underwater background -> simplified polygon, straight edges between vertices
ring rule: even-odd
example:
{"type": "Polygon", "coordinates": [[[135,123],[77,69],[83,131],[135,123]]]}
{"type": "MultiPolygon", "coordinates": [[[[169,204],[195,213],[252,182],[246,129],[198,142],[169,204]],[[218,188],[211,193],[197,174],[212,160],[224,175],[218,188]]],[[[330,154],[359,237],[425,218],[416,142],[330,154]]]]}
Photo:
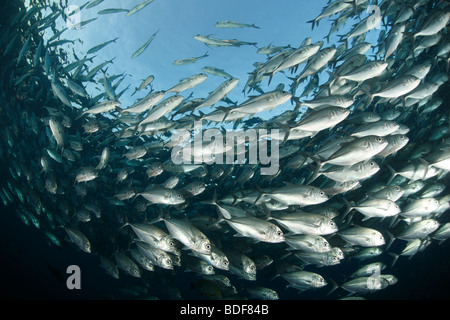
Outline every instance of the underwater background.
{"type": "MultiPolygon", "coordinates": [[[[346,298],[348,293],[339,288],[328,294],[333,282],[343,284],[361,263],[350,259],[351,252],[338,264],[322,266],[303,265],[301,259],[289,257],[290,263],[322,275],[327,281],[327,287],[299,291],[294,288],[286,288],[287,282],[278,275],[277,263],[285,260],[286,243],[266,243],[242,240],[253,255],[267,254],[275,260],[258,272],[255,281],[246,280],[238,275],[220,270],[216,271],[227,276],[238,292],[228,295],[218,287],[206,282],[195,272],[186,272],[182,265],[171,270],[163,270],[156,266],[153,272],[141,269],[141,277],[134,277],[121,270],[119,279],[112,278],[100,265],[98,253],[114,256],[115,252],[133,247],[131,227],[121,228],[127,222],[147,221],[158,217],[158,205],[147,205],[143,211],[135,212],[135,201],[143,199],[137,195],[133,200],[117,201],[113,197],[118,188],[112,178],[125,163],[143,175],[130,183],[141,190],[150,181],[160,184],[171,175],[168,170],[153,178],[144,177],[150,159],[123,161],[124,147],[157,140],[149,136],[136,141],[133,137],[114,140],[107,130],[90,134],[84,126],[87,115],[80,115],[81,109],[64,106],[52,87],[52,79],[64,71],[58,65],[84,59],[87,49],[114,39],[118,39],[95,52],[90,67],[109,61],[92,79],[83,79],[90,97],[70,96],[74,105],[93,107],[93,96],[107,100],[107,82],[102,78],[106,73],[116,81],[115,94],[124,93],[120,98],[122,109],[132,105],[149,89],[136,90],[144,78],[154,75],[150,91],[167,90],[183,79],[202,72],[204,66],[216,66],[241,81],[220,103],[223,107],[236,106],[253,96],[274,90],[280,83],[293,96],[299,96],[314,75],[295,87],[291,85],[296,71],[272,73],[270,81],[250,82],[252,72],[258,68],[253,62],[265,62],[270,56],[258,54],[256,49],[273,44],[297,49],[308,36],[315,42],[324,40],[323,47],[340,46],[353,25],[371,14],[366,9],[371,5],[379,6],[384,12],[410,6],[416,9],[410,30],[417,30],[429,14],[437,11],[450,12],[444,1],[401,1],[387,8],[387,1],[355,1],[349,8],[356,4],[360,14],[347,16],[348,21],[326,41],[331,24],[325,17],[312,30],[310,22],[332,1],[205,1],[154,0],[133,15],[125,16],[128,11],[99,14],[100,10],[111,8],[132,8],[142,2],[105,0],[90,9],[88,1],[10,1],[1,5],[1,80],[2,148],[1,186],[14,200],[10,201],[3,190],[0,212],[1,295],[3,299],[149,299],[176,300],[233,298],[252,299],[245,288],[259,285],[276,291],[280,300],[324,300],[346,298]],[[38,36],[26,46],[29,33],[38,34],[32,22],[23,24],[14,35],[9,26],[17,24],[25,7],[67,8],[70,4],[81,7],[81,22],[96,18],[78,30],[68,29],[53,41],[69,39],[69,43],[54,45],[46,43],[56,30],[64,30],[64,21],[40,25],[43,41],[52,53],[51,71],[46,73],[44,49],[35,64],[35,51],[39,46],[38,36]],[[46,117],[56,110],[71,119],[70,131],[85,140],[82,159],[70,160],[68,155],[61,164],[54,163],[59,189],[53,193],[47,187],[46,174],[39,163],[46,148],[58,150],[46,117]],[[107,172],[98,186],[87,183],[87,195],[77,194],[74,186],[86,182],[74,182],[80,166],[97,165],[105,140],[115,150],[107,172]],[[94,255],[84,252],[68,239],[64,226],[80,226],[94,246],[94,255]],[[85,223],[79,221],[74,211],[97,199],[102,207],[101,217],[93,216],[85,223]],[[192,37],[199,34],[244,41],[237,45],[207,46],[192,37]],[[68,265],[78,265],[81,270],[81,290],[68,290],[66,284],[68,265]],[[217,28],[213,24],[228,19],[255,25],[239,28],[217,28]],[[30,189],[48,211],[34,214],[37,206],[30,189]],[[53,244],[44,231],[52,231],[61,242],[61,246],[53,244]],[[176,60],[199,57],[194,63],[175,65],[176,60]],[[65,217],[59,204],[63,201],[69,206],[65,217]],[[36,129],[30,126],[32,112],[38,123],[36,129]],[[139,49],[152,37],[148,47],[137,55],[139,49]],[[38,228],[30,216],[38,218],[38,228]],[[29,218],[20,219],[21,211],[29,218]]],[[[400,256],[392,267],[393,257],[386,252],[368,262],[380,261],[387,266],[383,272],[395,275],[397,282],[382,289],[362,295],[365,299],[393,300],[398,299],[449,299],[450,243],[431,240],[429,245],[410,259],[400,256]]],[[[380,172],[358,190],[329,197],[342,216],[345,211],[343,197],[355,201],[378,183],[386,183],[391,173],[385,165],[389,164],[398,170],[410,163],[409,152],[429,142],[430,134],[443,127],[441,136],[431,142],[435,150],[448,148],[449,79],[444,77],[433,97],[442,101],[439,107],[424,115],[416,104],[405,108],[401,102],[392,103],[405,117],[400,121],[409,128],[410,148],[379,160],[380,172]]],[[[212,199],[214,189],[219,199],[253,189],[279,187],[286,181],[301,183],[307,181],[316,163],[312,161],[297,171],[290,171],[281,165],[281,172],[269,183],[258,173],[238,186],[222,177],[219,183],[200,176],[178,174],[184,183],[200,180],[205,181],[206,189],[183,206],[161,205],[174,216],[210,215],[217,219],[215,206],[200,203],[212,199]]],[[[394,72],[403,68],[402,62],[412,59],[414,65],[433,60],[430,76],[448,74],[448,51],[438,60],[437,53],[449,40],[446,26],[439,31],[439,42],[420,50],[411,58],[411,34],[405,35],[399,50],[391,58],[394,72]]],[[[298,110],[292,100],[270,110],[265,110],[248,120],[223,123],[223,128],[258,128],[285,111],[298,110]]],[[[208,74],[206,81],[181,93],[186,100],[208,96],[226,77],[208,74]]],[[[383,53],[376,55],[380,43],[392,26],[388,24],[367,31],[357,42],[367,41],[375,45],[365,54],[371,59],[384,59],[383,53]]],[[[335,133],[347,132],[338,126],[292,145],[306,151],[315,142],[320,145],[335,133]]],[[[212,242],[240,245],[233,235],[236,231],[221,221],[226,230],[211,231],[212,242]]],[[[358,213],[350,216],[354,221],[377,229],[390,239],[385,231],[398,232],[389,223],[372,218],[365,222],[358,213]]],[[[299,100],[312,100],[333,73],[317,72],[319,81],[312,92],[299,100]]],[[[438,178],[423,179],[426,183],[441,182],[446,188],[449,181],[445,169],[438,178]]],[[[406,243],[399,239],[390,244],[389,252],[401,253],[406,243]]],[[[449,222],[448,209],[435,216],[441,226],[449,222]]],[[[370,108],[381,113],[389,109],[389,101],[370,108]]],[[[244,167],[237,165],[229,180],[237,180],[244,167]]],[[[93,116],[111,126],[115,116],[98,116],[93,116]]],[[[162,162],[169,159],[168,150],[154,157],[162,162]]],[[[354,113],[369,110],[360,100],[354,113]]],[[[392,181],[400,186],[408,182],[397,175],[392,181]]],[[[328,180],[321,176],[314,185],[322,188],[328,180]]],[[[445,188],[436,198],[445,200],[449,190],[445,188]]],[[[174,126],[183,122],[182,117],[173,117],[174,126]]],[[[385,21],[395,20],[396,14],[391,13],[385,21]]],[[[341,220],[343,230],[350,222],[341,220]]],[[[295,123],[287,121],[282,129],[295,123]]],[[[328,238],[333,245],[337,236],[328,238]]],[[[169,131],[156,133],[166,137],[169,131]]],[[[335,246],[346,247],[338,240],[335,246]]],[[[165,228],[160,220],[157,225],[165,228]]]]}

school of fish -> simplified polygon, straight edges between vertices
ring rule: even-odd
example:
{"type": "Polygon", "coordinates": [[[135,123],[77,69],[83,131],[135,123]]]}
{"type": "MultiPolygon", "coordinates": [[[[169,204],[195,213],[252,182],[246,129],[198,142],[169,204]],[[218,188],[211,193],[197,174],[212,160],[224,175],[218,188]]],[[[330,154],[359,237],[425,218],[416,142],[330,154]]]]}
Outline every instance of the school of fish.
{"type": "MultiPolygon", "coordinates": [[[[108,75],[108,68],[114,59],[93,66],[92,59],[105,47],[115,45],[116,37],[84,50],[84,57],[62,45],[78,47],[77,40],[64,40],[56,22],[70,18],[63,1],[30,0],[27,8],[22,1],[9,1],[0,34],[1,69],[0,90],[2,179],[0,183],[0,198],[5,206],[14,205],[18,216],[26,225],[42,230],[51,246],[69,246],[98,257],[101,268],[119,281],[128,276],[141,278],[145,288],[151,288],[153,281],[163,281],[169,288],[177,274],[186,273],[203,299],[283,299],[286,292],[297,292],[300,300],[304,291],[325,290],[328,298],[367,297],[402,280],[395,272],[395,263],[450,238],[448,175],[450,168],[450,120],[448,115],[450,46],[450,5],[445,0],[330,0],[317,16],[309,21],[313,29],[327,19],[332,22],[328,36],[315,43],[309,36],[298,46],[278,46],[198,34],[192,39],[209,46],[205,55],[175,60],[173,65],[200,64],[201,71],[160,92],[150,88],[158,76],[152,75],[135,85],[134,93],[118,87],[126,81],[124,75],[108,75]],[[279,129],[279,168],[274,175],[261,175],[262,163],[173,163],[171,156],[176,143],[170,139],[177,130],[192,130],[187,143],[194,141],[194,121],[218,128],[230,123],[234,129],[279,129]],[[226,97],[245,79],[237,79],[220,68],[201,64],[203,59],[226,46],[253,46],[261,56],[245,83],[241,101],[233,102],[226,97]],[[207,96],[195,96],[195,88],[212,76],[224,77],[224,82],[207,96]],[[337,280],[323,275],[323,270],[345,263],[355,272],[337,280]],[[121,104],[124,94],[146,94],[131,105],[121,104]],[[376,28],[380,29],[377,44],[366,42],[366,35],[376,28]],[[87,84],[103,88],[101,93],[92,97],[87,84]],[[339,44],[327,44],[332,34],[340,36],[339,44]],[[259,118],[260,113],[272,109],[271,119],[259,118]],[[287,112],[276,112],[281,105],[291,106],[287,112]],[[382,256],[388,256],[391,263],[379,262],[382,256]],[[341,32],[347,22],[349,32],[341,32]]],[[[108,14],[132,14],[151,7],[152,0],[147,0],[130,9],[114,8],[99,10],[97,20],[108,14]]],[[[216,22],[216,28],[261,28],[255,24],[229,20],[216,22]]],[[[159,35],[156,30],[129,59],[142,55],[159,35]]],[[[94,10],[103,0],[87,1],[79,10],[94,10]]],[[[183,299],[183,293],[175,287],[173,298],[183,299]]],[[[80,28],[88,25],[93,19],[80,22],[80,28]]],[[[213,144],[204,143],[203,148],[214,148],[213,144]]]]}

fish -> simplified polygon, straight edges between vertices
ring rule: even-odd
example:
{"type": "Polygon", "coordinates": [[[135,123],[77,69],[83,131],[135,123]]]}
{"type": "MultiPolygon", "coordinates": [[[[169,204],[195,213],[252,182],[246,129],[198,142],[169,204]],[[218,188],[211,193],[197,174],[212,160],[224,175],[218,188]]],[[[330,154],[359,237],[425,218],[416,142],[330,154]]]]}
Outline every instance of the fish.
{"type": "Polygon", "coordinates": [[[353,209],[354,209],[363,214],[366,217],[362,220],[369,218],[376,217],[380,218],[391,217],[401,214],[403,215],[403,211],[401,210],[399,205],[398,205],[393,201],[389,199],[371,198],[369,198],[360,202],[354,206],[349,206],[349,207],[344,215],[345,215],[353,209]]]}
{"type": "Polygon", "coordinates": [[[67,143],[66,138],[66,134],[63,126],[59,120],[55,118],[53,118],[49,120],[49,125],[53,135],[59,148],[63,148],[65,147],[67,143]]]}
{"type": "Polygon", "coordinates": [[[117,263],[117,268],[121,269],[131,276],[139,278],[141,276],[139,268],[134,261],[122,252],[117,252],[115,255],[115,259],[117,263]]]}
{"type": "Polygon", "coordinates": [[[118,37],[113,39],[100,44],[95,46],[88,50],[86,54],[92,54],[100,50],[111,43],[115,43],[119,38],[118,37]]]}
{"type": "Polygon", "coordinates": [[[226,20],[228,21],[220,21],[215,23],[214,26],[217,28],[253,28],[260,29],[259,27],[254,24],[250,24],[242,23],[235,21],[230,21],[226,20]]]}
{"type": "Polygon", "coordinates": [[[289,286],[301,292],[315,288],[320,288],[326,286],[327,284],[326,280],[319,274],[313,272],[307,271],[295,271],[281,274],[281,276],[289,283],[288,287],[289,286]]]}
{"type": "Polygon", "coordinates": [[[89,239],[76,227],[67,226],[63,226],[71,242],[75,244],[79,249],[87,253],[91,253],[92,248],[89,239]]]}
{"type": "Polygon", "coordinates": [[[137,196],[141,196],[151,203],[158,204],[164,204],[173,205],[180,204],[185,202],[185,198],[182,193],[176,190],[171,189],[155,185],[154,185],[141,192],[137,192],[137,196]]]}
{"type": "Polygon", "coordinates": [[[127,12],[128,14],[129,10],[128,9],[116,8],[107,8],[109,9],[104,9],[97,12],[97,14],[102,15],[118,13],[123,12],[127,12]]]}
{"type": "Polygon", "coordinates": [[[152,0],[146,0],[132,8],[133,9],[128,10],[127,15],[128,16],[130,16],[143,9],[151,3],[154,1],[152,0]]]}
{"type": "Polygon", "coordinates": [[[228,95],[231,91],[235,88],[239,81],[239,79],[234,78],[230,78],[217,87],[213,92],[211,92],[209,96],[201,103],[194,109],[198,109],[207,106],[213,106],[228,95]]]}
{"type": "Polygon", "coordinates": [[[201,59],[208,57],[208,52],[205,53],[205,54],[201,56],[188,58],[184,59],[175,60],[172,64],[175,65],[184,65],[194,63],[201,59]]]}
{"type": "Polygon", "coordinates": [[[202,68],[202,70],[203,72],[208,73],[214,75],[220,76],[226,78],[233,78],[231,75],[222,69],[216,67],[210,66],[206,66],[202,68]]]}
{"type": "Polygon", "coordinates": [[[364,247],[372,247],[381,246],[385,244],[385,239],[381,233],[377,230],[371,228],[361,227],[356,225],[344,230],[342,230],[337,234],[349,243],[354,245],[358,245],[364,247]]]}
{"type": "Polygon", "coordinates": [[[184,79],[180,81],[180,82],[169,89],[165,92],[173,92],[178,93],[185,90],[190,89],[201,83],[207,79],[207,75],[203,73],[199,73],[184,79]]]}
{"type": "Polygon", "coordinates": [[[229,113],[239,112],[243,112],[249,114],[256,114],[256,113],[272,109],[288,101],[292,96],[291,94],[285,91],[280,91],[276,90],[274,91],[268,92],[255,97],[249,99],[236,107],[231,109],[229,113]]]}
{"type": "Polygon", "coordinates": [[[161,91],[157,91],[152,93],[151,93],[134,104],[128,108],[124,109],[123,109],[122,113],[142,113],[150,109],[161,101],[165,95],[165,92],[161,91]]]}
{"type": "Polygon", "coordinates": [[[173,262],[170,255],[166,252],[157,248],[153,247],[147,243],[139,241],[135,241],[136,245],[138,249],[142,254],[145,257],[154,265],[164,269],[173,270],[173,262]]]}
{"type": "Polygon", "coordinates": [[[211,242],[200,230],[195,227],[190,223],[183,220],[170,218],[163,218],[164,222],[172,237],[178,240],[188,248],[194,251],[198,252],[202,254],[211,254],[211,242]]]}
{"type": "Polygon", "coordinates": [[[285,241],[291,248],[286,250],[300,250],[304,252],[326,252],[331,250],[330,244],[324,237],[320,235],[306,234],[294,234],[285,236],[285,241]]]}
{"type": "Polygon", "coordinates": [[[226,223],[232,227],[240,236],[248,237],[254,239],[264,242],[275,243],[284,242],[284,235],[280,228],[273,224],[269,222],[248,215],[243,217],[231,217],[231,219],[225,219],[226,223]]]}
{"type": "Polygon", "coordinates": [[[89,9],[98,5],[104,1],[105,0],[95,0],[91,2],[86,6],[86,9],[89,9]]]}
{"type": "Polygon", "coordinates": [[[245,289],[250,293],[250,296],[256,299],[261,300],[279,300],[279,298],[278,293],[274,290],[269,288],[263,287],[249,287],[245,289]]]}
{"type": "Polygon", "coordinates": [[[169,235],[169,234],[157,227],[152,224],[138,223],[126,223],[123,227],[129,225],[137,235],[141,241],[145,242],[154,247],[161,250],[172,253],[176,255],[180,255],[181,253],[177,246],[177,245],[169,235]]]}
{"type": "Polygon", "coordinates": [[[105,272],[111,276],[116,279],[119,279],[119,271],[117,265],[109,258],[105,256],[101,255],[99,257],[100,261],[100,265],[105,271],[105,272]]]}
{"type": "Polygon", "coordinates": [[[256,281],[257,269],[255,264],[253,260],[245,254],[239,252],[231,249],[227,249],[229,250],[224,250],[225,255],[228,257],[230,263],[229,268],[230,272],[243,279],[251,281],[256,281]]]}
{"type": "Polygon", "coordinates": [[[139,49],[134,52],[131,58],[133,59],[137,57],[143,53],[154,39],[158,33],[160,31],[158,30],[150,36],[150,37],[139,49]]]}
{"type": "Polygon", "coordinates": [[[155,121],[174,110],[182,101],[183,100],[183,96],[177,94],[175,95],[167,98],[160,102],[155,106],[151,109],[144,119],[138,123],[138,126],[142,126],[155,121]]]}
{"type": "Polygon", "coordinates": [[[120,107],[120,102],[111,100],[107,100],[107,101],[102,102],[95,105],[89,109],[82,112],[74,119],[77,120],[87,114],[93,114],[93,115],[101,113],[105,113],[109,112],[113,110],[122,110],[118,107],[120,107]]]}
{"type": "Polygon", "coordinates": [[[374,276],[367,277],[359,277],[348,281],[339,286],[344,289],[350,293],[350,294],[371,293],[375,292],[387,287],[389,284],[389,282],[380,276],[374,276]]]}
{"type": "Polygon", "coordinates": [[[387,145],[387,141],[383,137],[372,135],[361,137],[347,143],[342,146],[335,152],[325,161],[321,162],[321,165],[325,164],[346,165],[353,165],[359,162],[368,160],[370,159],[384,149],[387,145]]]}

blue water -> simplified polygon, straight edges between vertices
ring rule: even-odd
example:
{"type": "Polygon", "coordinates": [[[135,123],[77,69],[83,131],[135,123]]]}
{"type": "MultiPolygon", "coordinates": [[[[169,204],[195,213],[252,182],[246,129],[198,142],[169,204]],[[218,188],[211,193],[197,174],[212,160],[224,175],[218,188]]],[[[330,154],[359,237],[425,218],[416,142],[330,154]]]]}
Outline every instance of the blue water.
{"type": "MultiPolygon", "coordinates": [[[[141,1],[107,0],[94,8],[82,10],[77,18],[82,21],[99,18],[80,29],[65,31],[60,39],[75,40],[74,44],[62,46],[69,55],[67,63],[73,61],[72,53],[81,58],[94,46],[115,38],[119,39],[94,54],[93,66],[114,58],[113,62],[107,66],[107,73],[125,78],[115,92],[129,88],[121,99],[122,106],[129,106],[149,91],[143,90],[131,96],[143,79],[152,74],[155,78],[150,87],[155,91],[168,89],[186,77],[202,72],[203,67],[212,66],[222,69],[241,81],[228,97],[232,101],[242,102],[248,99],[249,92],[242,92],[255,62],[265,62],[267,57],[256,53],[257,48],[251,45],[236,47],[209,47],[193,38],[196,34],[209,35],[222,39],[234,39],[257,43],[256,47],[271,45],[298,47],[306,37],[311,37],[313,42],[325,40],[324,46],[339,45],[338,36],[348,31],[356,19],[349,22],[326,42],[325,38],[332,24],[325,17],[313,31],[308,21],[317,16],[328,1],[285,0],[281,1],[220,0],[156,0],[142,10],[131,16],[121,12],[99,16],[98,11],[109,8],[130,8],[141,1]],[[214,27],[215,22],[232,20],[255,25],[260,28],[221,29],[214,27]],[[192,64],[177,66],[172,63],[176,60],[202,56],[207,52],[208,56],[192,64]],[[155,32],[155,38],[144,52],[135,59],[130,58],[155,32]]],[[[3,279],[0,283],[1,297],[7,299],[151,299],[204,299],[196,289],[198,278],[194,273],[157,271],[153,273],[145,272],[141,279],[131,277],[121,272],[119,280],[113,279],[99,266],[98,256],[86,254],[65,239],[62,247],[51,245],[43,233],[32,225],[24,225],[16,213],[18,202],[0,207],[0,254],[2,258],[0,269],[3,279]],[[82,272],[82,290],[68,290],[65,283],[68,276],[65,269],[70,265],[79,265],[82,272]],[[131,291],[140,291],[138,296],[131,291]]],[[[448,241],[439,245],[436,241],[412,259],[400,257],[393,268],[387,267],[387,273],[397,275],[398,283],[378,292],[363,296],[367,299],[449,299],[450,245],[448,241]]],[[[308,299],[316,300],[344,298],[346,293],[339,289],[332,295],[326,295],[331,286],[301,293],[291,288],[285,288],[287,282],[281,278],[270,280],[277,271],[272,265],[258,273],[256,282],[247,282],[227,273],[232,283],[242,292],[246,285],[262,285],[276,290],[281,300],[308,299]]],[[[313,269],[325,277],[341,284],[356,269],[355,264],[345,261],[338,265],[313,269]]],[[[184,97],[205,97],[225,80],[221,76],[209,75],[207,80],[194,88],[182,93],[184,97]]],[[[287,74],[276,73],[269,86],[267,79],[260,84],[264,92],[274,90],[280,83],[289,88],[287,74]]],[[[271,252],[279,260],[284,252],[284,244],[261,244],[253,253],[271,252]]],[[[274,110],[257,115],[264,119],[268,119],[294,107],[288,102],[274,110]]],[[[85,83],[91,97],[105,91],[101,83],[85,83]]],[[[36,145],[42,143],[38,141],[22,141],[21,149],[32,154],[36,145]]],[[[369,31],[365,40],[375,45],[382,27],[369,31]]],[[[7,101],[21,102],[35,97],[9,96],[12,92],[3,92],[7,101]]],[[[390,248],[394,252],[401,252],[403,243],[399,240],[390,248]]],[[[2,156],[8,164],[15,158],[9,157],[5,146],[2,150],[2,156]]],[[[2,186],[12,177],[4,167],[1,172],[4,179],[2,186]]],[[[392,258],[384,253],[378,260],[390,265],[392,258]]],[[[443,113],[448,111],[448,96],[442,95],[447,98],[438,111],[443,113]]],[[[69,5],[82,6],[85,1],[68,1],[69,5]]],[[[328,75],[320,73],[320,85],[328,80],[328,75]]],[[[66,235],[61,227],[55,231],[63,240],[66,235]]],[[[113,214],[115,206],[111,205],[103,214],[113,214]]],[[[47,29],[43,34],[44,39],[51,37],[53,33],[47,29]]],[[[64,21],[57,20],[56,28],[64,28],[64,21]]],[[[303,91],[306,81],[297,88],[297,94],[303,91]]],[[[110,249],[111,245],[103,242],[95,244],[110,249]]],[[[13,4],[21,1],[11,1],[9,9],[14,13],[13,4]]],[[[110,225],[105,225],[101,231],[107,234],[110,225]]],[[[445,223],[449,218],[444,214],[440,222],[445,223]]],[[[2,65],[13,63],[3,58],[2,65]]],[[[419,131],[411,123],[413,134],[419,131]]],[[[3,81],[8,78],[2,70],[3,81]]],[[[370,50],[367,55],[373,54],[376,50],[370,50]]],[[[44,132],[39,139],[45,140],[44,132]]],[[[69,186],[74,181],[67,179],[69,186]]],[[[43,199],[50,201],[47,194],[43,199]]],[[[74,192],[68,187],[66,192],[74,192]]],[[[32,170],[40,167],[35,164],[32,170]]],[[[362,13],[361,19],[368,14],[362,13]]],[[[36,42],[31,47],[35,50],[36,42]]]]}

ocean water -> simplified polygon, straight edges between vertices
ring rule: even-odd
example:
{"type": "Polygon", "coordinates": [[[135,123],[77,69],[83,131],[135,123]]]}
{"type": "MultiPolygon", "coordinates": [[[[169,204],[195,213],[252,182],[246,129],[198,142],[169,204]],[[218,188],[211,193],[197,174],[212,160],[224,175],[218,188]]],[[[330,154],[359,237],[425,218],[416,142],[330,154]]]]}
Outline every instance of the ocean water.
{"type": "MultiPolygon", "coordinates": [[[[166,169],[160,176],[147,178],[146,171],[152,161],[171,161],[169,148],[150,149],[141,159],[127,161],[124,155],[131,147],[153,142],[167,142],[174,128],[215,110],[241,104],[248,99],[274,90],[280,85],[295,97],[299,97],[313,77],[307,77],[293,92],[292,83],[307,63],[302,63],[297,70],[277,72],[269,82],[267,76],[255,86],[246,84],[258,63],[265,63],[270,56],[257,53],[257,49],[270,45],[296,49],[310,36],[312,44],[324,40],[322,47],[339,47],[354,25],[371,15],[387,12],[386,5],[376,1],[360,2],[357,16],[350,15],[345,24],[326,39],[336,15],[323,18],[312,30],[310,22],[328,5],[327,1],[285,0],[281,1],[155,0],[133,15],[122,12],[102,14],[102,10],[113,8],[131,9],[141,1],[106,0],[91,8],[85,1],[11,1],[3,5],[1,35],[1,111],[2,115],[1,170],[2,201],[0,229],[1,271],[3,278],[0,291],[3,299],[139,299],[186,300],[229,298],[234,299],[255,299],[245,289],[259,285],[276,290],[280,300],[332,300],[346,298],[349,293],[339,287],[328,295],[334,282],[340,285],[349,280],[351,274],[366,263],[383,262],[387,266],[381,273],[394,275],[398,280],[395,284],[368,294],[354,294],[369,300],[448,299],[449,242],[430,239],[429,245],[410,259],[400,256],[394,265],[391,253],[401,253],[407,242],[398,238],[386,249],[391,234],[397,235],[406,222],[391,228],[389,219],[372,218],[366,221],[355,210],[350,222],[342,220],[346,200],[356,202],[378,184],[387,185],[390,175],[388,165],[398,171],[408,164],[418,162],[410,156],[422,146],[431,147],[421,158],[430,163],[432,152],[448,146],[448,52],[438,58],[438,52],[449,39],[445,28],[439,31],[439,41],[410,57],[410,46],[419,43],[420,36],[412,43],[409,34],[405,34],[398,50],[390,58],[392,75],[382,80],[388,83],[406,68],[401,62],[414,65],[431,60],[433,65],[424,81],[439,81],[439,89],[429,97],[443,100],[438,108],[429,113],[422,112],[434,99],[404,108],[401,101],[385,102],[376,97],[368,107],[360,103],[363,98],[351,91],[355,103],[350,115],[366,111],[381,113],[394,108],[402,114],[395,120],[409,128],[407,146],[384,159],[374,158],[381,170],[369,179],[362,181],[360,189],[330,196],[326,204],[336,205],[339,215],[335,218],[341,231],[355,223],[381,231],[386,240],[381,256],[360,262],[352,258],[350,248],[337,234],[325,236],[331,244],[346,252],[340,264],[328,266],[304,265],[298,257],[285,257],[287,244],[257,241],[248,236],[235,237],[236,231],[223,221],[219,230],[202,230],[218,248],[240,250],[251,258],[267,253],[274,261],[256,274],[256,281],[246,280],[230,271],[215,269],[215,273],[227,276],[237,292],[233,293],[203,280],[197,272],[187,271],[185,262],[192,249],[182,249],[181,265],[169,271],[155,265],[155,271],[147,271],[140,267],[141,277],[134,277],[119,268],[119,279],[112,278],[100,265],[99,255],[113,259],[117,252],[128,254],[136,237],[126,222],[143,222],[158,217],[160,207],[172,217],[191,220],[199,216],[208,216],[215,220],[221,217],[214,207],[203,202],[212,199],[215,189],[219,200],[231,195],[238,199],[240,192],[281,187],[285,181],[305,185],[316,165],[314,161],[295,171],[285,167],[288,157],[280,162],[280,173],[267,182],[255,167],[255,175],[243,183],[235,184],[246,165],[225,164],[232,168],[228,175],[213,180],[209,177],[175,172],[181,180],[178,190],[192,181],[202,181],[206,189],[198,195],[188,198],[184,205],[149,204],[141,212],[137,208],[141,195],[120,202],[115,195],[121,187],[132,186],[140,192],[153,184],[161,184],[174,173],[166,169]],[[176,115],[171,129],[137,137],[116,137],[118,113],[110,112],[80,116],[81,112],[95,105],[94,98],[105,93],[97,102],[109,99],[102,71],[109,77],[122,108],[126,109],[151,92],[166,91],[188,77],[200,73],[207,74],[207,79],[194,87],[179,92],[185,102],[206,97],[227,79],[202,70],[208,66],[219,68],[240,81],[221,103],[196,112],[176,115]],[[288,282],[280,276],[278,266],[283,261],[320,275],[328,282],[325,287],[308,289],[303,292],[287,287],[288,282]],[[69,90],[66,79],[75,76],[78,65],[66,73],[64,68],[86,57],[93,58],[81,64],[79,71],[84,76],[97,65],[110,60],[92,79],[78,79],[88,93],[88,98],[78,96],[69,90]],[[64,149],[78,151],[71,145],[61,150],[56,143],[49,125],[49,115],[56,115],[64,124],[64,134],[71,140],[81,141],[83,150],[64,156],[64,149]],[[94,181],[76,182],[76,174],[80,168],[97,165],[105,146],[112,152],[107,168],[98,170],[94,181]],[[65,227],[77,226],[91,242],[91,253],[84,252],[69,239],[65,227]],[[218,47],[206,45],[195,39],[195,35],[207,35],[219,39],[233,39],[241,41],[240,45],[218,47]],[[67,267],[71,265],[79,266],[81,273],[81,289],[67,289],[67,267]],[[51,79],[61,81],[73,106],[66,106],[52,88],[51,79]],[[90,211],[89,221],[83,222],[77,214],[89,204],[96,204],[101,208],[99,216],[90,211]],[[116,182],[117,172],[126,166],[135,170],[124,184],[116,182]],[[214,25],[220,21],[236,21],[250,25],[242,28],[219,28],[214,25]],[[104,121],[97,132],[87,132],[85,126],[88,118],[104,121]],[[89,49],[113,39],[117,40],[89,55],[89,49]],[[54,15],[60,8],[69,8],[69,19],[54,15]],[[155,78],[145,89],[136,90],[150,74],[155,78]],[[175,65],[175,61],[195,57],[200,58],[193,63],[175,65]],[[48,149],[62,155],[62,162],[50,159],[48,149]],[[140,55],[132,57],[154,34],[153,39],[140,55]],[[46,171],[41,165],[44,155],[53,169],[46,171]],[[46,232],[51,232],[62,245],[52,243],[46,232]],[[49,177],[57,179],[56,191],[51,189],[49,177]],[[35,58],[42,38],[43,51],[35,58]],[[42,8],[30,18],[24,14],[42,8]],[[95,19],[79,28],[75,24],[95,19]],[[50,59],[50,69],[46,65],[46,51],[50,59]],[[51,39],[57,32],[65,29],[58,38],[51,39]]],[[[266,128],[270,120],[289,110],[302,115],[306,107],[295,109],[295,102],[290,100],[273,108],[256,113],[251,120],[204,124],[204,128],[243,129],[266,128]]],[[[354,128],[344,121],[332,128],[321,131],[315,137],[282,142],[312,155],[329,138],[347,133],[354,128]]],[[[358,39],[373,45],[365,54],[368,60],[383,59],[382,40],[397,16],[392,12],[382,23],[364,33],[366,37],[358,39]]],[[[445,5],[438,1],[404,1],[421,9],[407,22],[410,34],[419,29],[426,17],[445,5]]],[[[301,101],[312,100],[333,75],[322,69],[317,72],[319,83],[301,101]]],[[[427,186],[434,183],[448,184],[447,171],[443,170],[440,175],[418,179],[427,186]]],[[[261,207],[243,203],[231,204],[237,208],[244,208],[250,213],[265,221],[261,207]]],[[[450,221],[446,210],[435,216],[433,211],[427,217],[436,219],[441,226],[450,221]]],[[[420,192],[396,201],[400,208],[420,197],[420,192]]],[[[320,177],[312,185],[323,189],[328,178],[320,177]]],[[[272,129],[286,129],[292,122],[270,124],[272,129]]],[[[397,177],[391,183],[404,187],[410,180],[397,177]]],[[[449,192],[446,188],[434,198],[443,200],[449,192]]],[[[334,71],[337,64],[330,61],[324,69],[334,71]]],[[[161,220],[154,224],[169,233],[161,220]]],[[[206,165],[208,173],[216,166],[206,165]]],[[[395,6],[389,10],[400,12],[395,6]]]]}

